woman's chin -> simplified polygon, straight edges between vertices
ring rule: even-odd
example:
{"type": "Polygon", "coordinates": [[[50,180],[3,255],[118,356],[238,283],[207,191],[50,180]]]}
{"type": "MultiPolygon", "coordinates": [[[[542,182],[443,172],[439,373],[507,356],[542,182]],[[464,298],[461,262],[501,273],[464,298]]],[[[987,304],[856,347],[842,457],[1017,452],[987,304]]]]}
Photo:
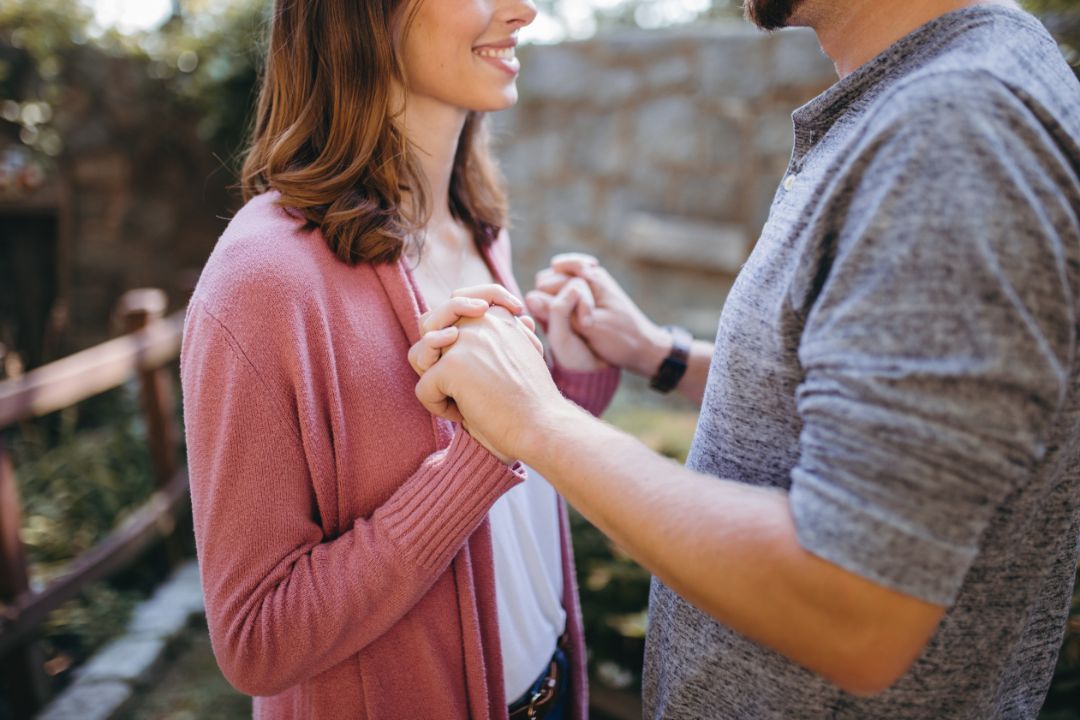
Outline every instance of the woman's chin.
{"type": "Polygon", "coordinates": [[[476,112],[491,113],[497,112],[508,109],[517,104],[519,98],[516,86],[511,86],[503,91],[489,95],[475,103],[468,109],[476,112]]]}

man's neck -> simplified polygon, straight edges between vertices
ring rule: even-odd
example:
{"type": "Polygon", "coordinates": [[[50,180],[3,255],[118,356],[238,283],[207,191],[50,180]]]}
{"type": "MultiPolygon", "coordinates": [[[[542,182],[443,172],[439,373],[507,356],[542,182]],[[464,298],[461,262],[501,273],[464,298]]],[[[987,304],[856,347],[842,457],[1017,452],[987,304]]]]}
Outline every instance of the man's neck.
{"type": "Polygon", "coordinates": [[[1014,0],[862,0],[850,0],[841,3],[813,0],[806,0],[802,10],[796,13],[793,24],[811,26],[817,34],[823,50],[833,62],[840,77],[845,77],[905,36],[925,24],[949,12],[977,5],[996,5],[1020,9],[1014,0]]]}

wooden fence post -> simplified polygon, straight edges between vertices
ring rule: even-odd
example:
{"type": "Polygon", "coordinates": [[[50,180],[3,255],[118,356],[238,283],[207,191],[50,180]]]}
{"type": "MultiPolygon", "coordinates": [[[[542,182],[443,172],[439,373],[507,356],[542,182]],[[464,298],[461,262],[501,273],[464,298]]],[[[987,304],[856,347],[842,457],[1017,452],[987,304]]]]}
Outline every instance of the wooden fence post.
{"type": "MultiPolygon", "coordinates": [[[[174,400],[172,383],[167,368],[141,369],[138,374],[142,407],[146,423],[154,471],[158,487],[165,487],[176,472],[177,433],[174,420],[174,400]]],[[[165,293],[158,289],[137,289],[126,292],[119,301],[117,313],[123,319],[126,333],[135,332],[164,317],[167,303],[165,293]]]]}
{"type": "MultiPolygon", "coordinates": [[[[21,504],[13,466],[3,441],[0,436],[0,614],[7,619],[9,607],[13,607],[17,599],[30,591],[27,559],[20,535],[22,520],[21,504]]],[[[43,667],[43,659],[36,641],[27,641],[0,658],[0,688],[7,699],[16,718],[30,718],[47,697],[48,683],[43,667]]]]}
{"type": "MultiPolygon", "coordinates": [[[[138,372],[142,410],[145,420],[155,478],[159,489],[167,487],[177,471],[178,432],[174,418],[174,390],[169,368],[162,366],[149,369],[143,369],[138,372]]],[[[167,296],[161,289],[146,288],[127,291],[119,300],[116,312],[123,322],[125,333],[135,332],[163,319],[167,308],[167,296]]],[[[185,555],[182,539],[176,531],[189,532],[191,526],[189,514],[181,513],[180,518],[170,515],[161,520],[169,525],[161,528],[165,536],[164,557],[169,566],[175,566],[185,555]]]]}

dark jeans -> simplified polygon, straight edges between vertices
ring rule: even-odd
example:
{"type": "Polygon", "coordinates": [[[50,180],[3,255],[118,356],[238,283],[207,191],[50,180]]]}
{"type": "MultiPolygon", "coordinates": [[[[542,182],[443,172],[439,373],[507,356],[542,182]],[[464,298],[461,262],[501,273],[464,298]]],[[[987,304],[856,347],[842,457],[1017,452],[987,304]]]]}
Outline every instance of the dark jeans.
{"type": "MultiPolygon", "coordinates": [[[[550,711],[543,716],[544,720],[565,720],[569,715],[569,683],[570,665],[567,657],[561,648],[557,648],[553,657],[559,668],[559,680],[557,688],[555,701],[550,711]]],[[[530,688],[519,698],[510,703],[510,709],[515,709],[520,706],[526,706],[535,692],[539,690],[547,674],[547,668],[545,668],[530,688]]]]}

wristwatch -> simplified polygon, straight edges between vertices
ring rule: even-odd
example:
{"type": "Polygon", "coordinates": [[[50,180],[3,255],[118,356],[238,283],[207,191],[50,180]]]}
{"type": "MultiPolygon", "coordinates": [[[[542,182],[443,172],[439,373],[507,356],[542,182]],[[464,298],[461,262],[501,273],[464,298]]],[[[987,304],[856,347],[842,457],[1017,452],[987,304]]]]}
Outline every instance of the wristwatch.
{"type": "Polygon", "coordinates": [[[664,360],[650,382],[650,387],[662,393],[669,393],[677,386],[685,373],[688,365],[693,336],[686,328],[674,325],[668,325],[663,328],[672,335],[673,343],[672,348],[669,354],[664,360]]]}

